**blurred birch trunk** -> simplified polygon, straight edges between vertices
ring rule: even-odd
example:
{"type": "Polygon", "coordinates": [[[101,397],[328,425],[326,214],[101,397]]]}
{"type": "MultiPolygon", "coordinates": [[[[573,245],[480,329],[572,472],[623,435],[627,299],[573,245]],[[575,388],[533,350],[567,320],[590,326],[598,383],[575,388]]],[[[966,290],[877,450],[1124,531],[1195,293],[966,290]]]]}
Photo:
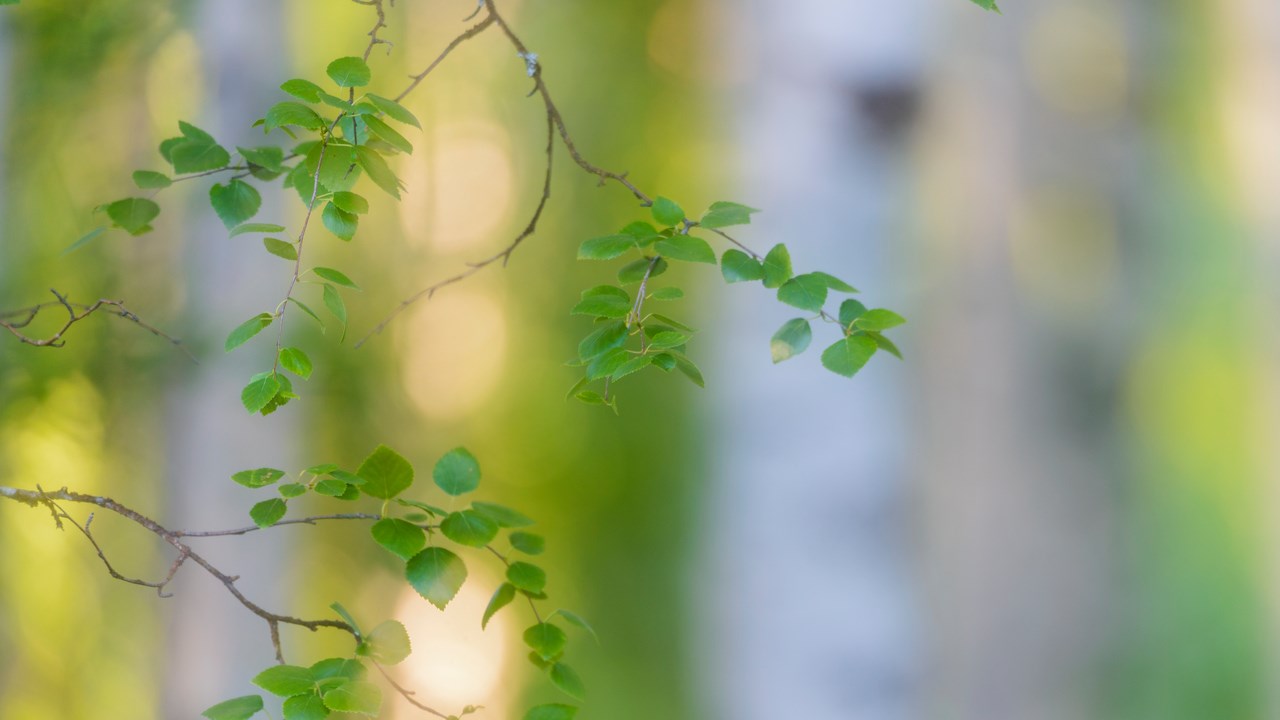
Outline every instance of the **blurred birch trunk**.
{"type": "MultiPolygon", "coordinates": [[[[252,374],[269,367],[273,334],[233,355],[222,355],[221,344],[226,332],[244,319],[276,305],[285,285],[276,265],[264,263],[250,243],[231,241],[203,193],[192,199],[186,239],[187,327],[209,339],[205,361],[187,377],[176,378],[170,394],[170,521],[176,528],[249,525],[247,510],[255,499],[229,481],[232,472],[251,467],[293,468],[295,444],[290,428],[293,405],[267,418],[247,416],[239,401],[240,390],[252,374]]],[[[170,616],[165,708],[165,717],[189,717],[215,702],[247,692],[252,675],[275,660],[266,624],[237,603],[218,582],[188,567],[170,616]]],[[[280,4],[241,0],[205,0],[194,10],[192,24],[204,59],[205,85],[209,90],[202,117],[191,119],[229,148],[267,144],[260,131],[248,125],[275,101],[286,60],[280,40],[283,34],[280,4]]],[[[217,539],[199,546],[214,564],[242,578],[237,585],[251,598],[269,609],[284,611],[291,595],[281,584],[288,535],[217,539]]],[[[264,193],[260,219],[288,225],[278,196],[264,193]]],[[[285,651],[289,652],[289,631],[284,629],[285,651]]]]}

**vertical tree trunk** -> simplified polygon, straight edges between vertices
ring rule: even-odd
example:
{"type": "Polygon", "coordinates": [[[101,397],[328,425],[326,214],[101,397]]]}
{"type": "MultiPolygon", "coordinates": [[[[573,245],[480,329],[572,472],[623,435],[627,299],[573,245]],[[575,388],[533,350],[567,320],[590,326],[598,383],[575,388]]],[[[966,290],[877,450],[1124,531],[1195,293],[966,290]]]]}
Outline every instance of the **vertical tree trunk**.
{"type": "MultiPolygon", "coordinates": [[[[816,322],[809,352],[775,367],[769,362],[769,335],[787,319],[807,314],[778,304],[772,293],[756,286],[736,293],[721,312],[723,352],[713,373],[716,437],[713,462],[711,553],[700,592],[710,593],[711,701],[706,717],[746,720],[786,716],[822,720],[911,718],[920,663],[915,596],[908,564],[903,369],[892,357],[878,357],[851,382],[821,368],[818,356],[840,336],[833,327],[816,322]]],[[[904,140],[916,105],[921,50],[918,2],[870,3],[766,0],[732,8],[748,44],[734,51],[752,76],[735,114],[745,180],[734,198],[765,210],[742,236],[762,252],[778,241],[788,244],[798,272],[825,269],[857,285],[872,306],[901,307],[891,268],[904,212],[904,140]]]]}
{"type": "MultiPolygon", "coordinates": [[[[250,244],[229,239],[204,194],[192,200],[187,236],[188,328],[209,338],[207,359],[171,390],[170,516],[175,527],[230,526],[248,523],[247,509],[256,499],[230,482],[230,474],[241,469],[264,466],[291,468],[295,464],[292,431],[296,407],[290,406],[268,418],[248,417],[238,401],[240,390],[254,372],[270,368],[270,338],[224,357],[220,341],[231,326],[276,304],[285,288],[275,265],[263,263],[250,244]]],[[[250,677],[274,660],[266,625],[233,600],[220,585],[190,567],[171,614],[166,706],[166,717],[190,717],[214,702],[247,692],[250,677]]],[[[202,118],[191,118],[234,153],[234,145],[266,145],[260,131],[248,125],[274,102],[283,63],[280,4],[243,0],[213,0],[200,3],[193,22],[204,58],[208,99],[202,118]]],[[[233,538],[204,544],[212,560],[228,572],[243,576],[238,585],[252,598],[270,609],[281,610],[290,597],[278,583],[287,535],[253,537],[246,543],[233,538]]],[[[264,193],[261,218],[286,224],[279,197],[264,193]]]]}

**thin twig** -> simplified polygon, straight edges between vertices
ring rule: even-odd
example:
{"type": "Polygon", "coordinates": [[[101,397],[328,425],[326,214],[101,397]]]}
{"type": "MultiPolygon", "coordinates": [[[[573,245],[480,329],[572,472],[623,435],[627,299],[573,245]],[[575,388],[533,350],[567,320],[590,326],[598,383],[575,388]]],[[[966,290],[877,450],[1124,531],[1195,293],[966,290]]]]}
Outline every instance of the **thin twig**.
{"type": "MultiPolygon", "coordinates": [[[[268,611],[244,595],[235,584],[239,578],[223,572],[181,540],[182,534],[167,529],[154,520],[107,497],[79,493],[63,488],[55,492],[36,491],[0,486],[0,496],[35,507],[42,505],[49,506],[55,513],[55,520],[60,525],[65,514],[56,512],[56,501],[89,504],[109,510],[146,529],[177,550],[181,560],[174,563],[169,576],[161,585],[167,585],[186,559],[193,561],[221,583],[230,594],[243,606],[268,624],[277,659],[283,662],[283,654],[278,631],[279,624],[287,624],[315,631],[321,628],[331,628],[343,631],[358,639],[355,629],[343,621],[328,619],[309,620],[268,611]]],[[[135,583],[153,587],[157,585],[143,581],[135,583]]]]}
{"type": "Polygon", "coordinates": [[[38,347],[61,347],[65,345],[64,334],[75,324],[100,311],[123,318],[164,339],[187,355],[194,362],[199,362],[180,340],[145,322],[118,300],[100,299],[91,304],[72,303],[55,289],[50,289],[57,300],[9,311],[0,312],[0,326],[26,344],[38,347]],[[62,326],[47,337],[39,338],[23,332],[43,309],[60,306],[69,314],[62,326]]]}

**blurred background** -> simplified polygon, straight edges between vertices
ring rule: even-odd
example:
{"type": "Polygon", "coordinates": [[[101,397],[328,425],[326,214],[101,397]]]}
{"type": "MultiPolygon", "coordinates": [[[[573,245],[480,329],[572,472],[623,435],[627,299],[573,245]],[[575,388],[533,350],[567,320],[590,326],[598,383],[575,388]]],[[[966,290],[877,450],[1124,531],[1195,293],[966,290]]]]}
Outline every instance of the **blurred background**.
{"type": "MultiPolygon", "coordinates": [[[[366,290],[350,299],[353,338],[290,325],[319,368],[299,400],[268,418],[246,418],[236,393],[270,358],[264,342],[224,356],[226,331],[282,297],[288,270],[247,236],[228,239],[197,182],[165,191],[155,232],[135,239],[115,230],[68,255],[63,250],[97,223],[94,206],[132,193],[130,171],[164,168],[155,146],[188,119],[231,145],[260,144],[248,122],[284,96],[276,87],[291,76],[321,80],[329,59],[362,51],[371,11],[344,0],[28,0],[0,11],[0,309],[46,301],[51,286],[79,301],[111,296],[189,343],[200,365],[129,324],[101,316],[75,326],[64,350],[37,350],[0,337],[0,485],[103,492],[176,528],[241,526],[257,496],[227,479],[243,467],[357,463],[379,441],[398,448],[425,474],[442,451],[466,444],[484,466],[483,496],[531,513],[548,539],[553,602],[589,617],[603,642],[577,637],[569,652],[591,687],[585,718],[638,719],[1243,720],[1280,717],[1277,399],[1276,283],[1280,174],[1280,7],[1273,0],[1009,2],[998,17],[961,0],[612,0],[506,0],[502,9],[535,53],[577,143],[587,157],[694,211],[723,198],[765,209],[739,236],[758,250],[786,241],[799,267],[831,270],[911,321],[897,334],[907,360],[878,357],[851,382],[821,370],[816,351],[774,368],[767,339],[791,313],[758,288],[723,286],[713,269],[686,273],[707,391],[669,376],[622,385],[620,415],[562,400],[575,371],[563,366],[587,324],[566,314],[582,288],[612,279],[612,268],[573,262],[577,244],[642,216],[626,193],[577,172],[559,147],[552,200],[539,231],[503,270],[487,271],[413,308],[361,350],[351,344],[403,297],[506,245],[538,199],[545,125],[520,61],[495,31],[466,44],[406,101],[425,126],[396,168],[408,187],[401,204],[370,190],[374,208],[350,245],[317,230],[308,256],[347,270],[366,290]]],[[[272,660],[266,628],[190,567],[165,598],[109,579],[84,539],[56,530],[45,512],[0,504],[0,718],[188,718],[223,698],[250,692],[249,678],[272,660]]],[[[436,706],[486,705],[485,718],[512,718],[526,702],[556,700],[518,651],[522,618],[507,611],[483,634],[477,622],[499,570],[472,562],[472,581],[444,614],[405,589],[394,565],[353,525],[203,541],[199,547],[266,607],[319,617],[337,599],[362,617],[403,619],[417,649],[399,675],[436,706]]],[[[389,16],[393,54],[373,53],[375,88],[392,95],[462,29],[473,0],[401,0],[389,16]]],[[[153,537],[104,515],[93,528],[126,575],[161,576],[171,559],[153,537]]],[[[306,658],[349,651],[339,637],[285,632],[286,651],[306,658]]],[[[299,204],[281,193],[264,195],[262,221],[299,222],[299,204]]]]}

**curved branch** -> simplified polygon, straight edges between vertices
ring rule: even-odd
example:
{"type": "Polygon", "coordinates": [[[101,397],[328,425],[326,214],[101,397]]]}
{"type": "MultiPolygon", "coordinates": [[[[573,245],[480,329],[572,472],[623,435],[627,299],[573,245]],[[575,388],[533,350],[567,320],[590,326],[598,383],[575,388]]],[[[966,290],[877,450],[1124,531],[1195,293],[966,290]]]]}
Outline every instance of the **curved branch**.
{"type": "MultiPolygon", "coordinates": [[[[64,488],[54,492],[26,490],[0,486],[0,497],[10,499],[33,507],[48,506],[61,527],[58,511],[56,501],[89,504],[109,510],[146,529],[176,549],[180,555],[171,568],[170,575],[159,587],[166,586],[186,559],[193,561],[221,583],[240,604],[267,623],[277,660],[284,663],[279,631],[281,623],[316,631],[321,628],[331,628],[343,631],[358,639],[357,631],[344,621],[329,619],[308,620],[269,611],[248,598],[235,585],[239,578],[223,572],[181,540],[182,534],[167,529],[154,520],[110,498],[74,492],[64,488]]],[[[153,587],[157,585],[143,581],[134,583],[153,587]]],[[[113,578],[119,574],[112,571],[113,578]]]]}

